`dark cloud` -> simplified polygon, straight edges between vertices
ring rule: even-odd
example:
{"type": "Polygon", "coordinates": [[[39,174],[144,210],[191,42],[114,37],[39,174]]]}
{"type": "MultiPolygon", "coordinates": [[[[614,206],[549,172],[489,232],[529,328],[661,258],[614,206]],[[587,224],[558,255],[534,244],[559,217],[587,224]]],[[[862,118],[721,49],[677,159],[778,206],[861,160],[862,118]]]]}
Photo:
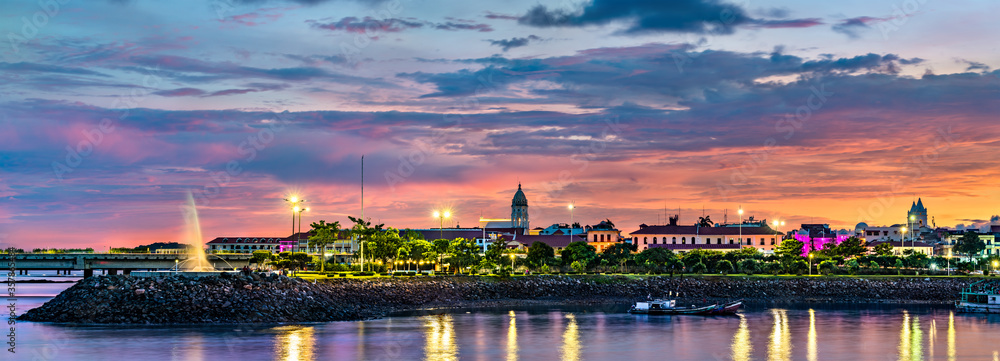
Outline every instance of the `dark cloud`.
{"type": "Polygon", "coordinates": [[[487,24],[475,23],[468,20],[455,19],[442,23],[437,23],[408,19],[389,18],[380,20],[370,17],[359,19],[355,17],[346,17],[337,21],[327,22],[312,20],[307,21],[312,27],[322,29],[334,31],[343,31],[352,33],[367,34],[375,39],[382,33],[397,33],[406,30],[426,27],[441,30],[451,31],[468,30],[482,32],[490,32],[494,30],[487,24]]]}
{"type": "Polygon", "coordinates": [[[20,62],[16,63],[0,62],[0,71],[19,72],[29,72],[50,73],[76,75],[88,75],[93,76],[108,77],[108,75],[94,71],[81,68],[69,67],[54,65],[35,63],[20,62]]]}
{"type": "Polygon", "coordinates": [[[845,19],[832,26],[833,31],[847,35],[849,38],[856,39],[860,37],[860,31],[871,28],[870,24],[886,21],[886,18],[878,18],[865,16],[845,19]]]}
{"type": "Polygon", "coordinates": [[[698,33],[729,34],[734,31],[734,27],[754,22],[742,7],[713,0],[687,0],[671,1],[649,0],[594,0],[577,11],[562,9],[551,9],[543,5],[538,5],[531,9],[518,20],[522,24],[539,27],[578,27],[592,25],[605,25],[615,21],[625,21],[629,24],[623,32],[629,34],[671,32],[698,33]]]}
{"type": "Polygon", "coordinates": [[[777,20],[757,20],[753,21],[753,24],[758,27],[767,28],[804,28],[816,26],[825,24],[818,18],[807,18],[805,19],[777,20]]]}
{"type": "Polygon", "coordinates": [[[491,43],[489,44],[501,47],[503,51],[507,51],[512,48],[521,47],[526,46],[532,40],[539,40],[540,38],[534,35],[530,35],[527,37],[523,37],[519,38],[517,37],[509,39],[491,40],[487,40],[491,43]]]}
{"type": "Polygon", "coordinates": [[[179,89],[164,90],[153,92],[153,94],[166,97],[196,96],[201,96],[207,93],[201,89],[191,88],[177,88],[179,89]]]}
{"type": "Polygon", "coordinates": [[[317,67],[263,68],[250,67],[228,62],[211,62],[178,56],[141,56],[130,58],[129,62],[140,67],[121,67],[125,69],[145,73],[150,69],[156,69],[155,74],[189,82],[211,82],[228,79],[239,79],[256,78],[286,81],[323,80],[347,83],[353,83],[378,84],[378,80],[333,73],[317,67]]]}

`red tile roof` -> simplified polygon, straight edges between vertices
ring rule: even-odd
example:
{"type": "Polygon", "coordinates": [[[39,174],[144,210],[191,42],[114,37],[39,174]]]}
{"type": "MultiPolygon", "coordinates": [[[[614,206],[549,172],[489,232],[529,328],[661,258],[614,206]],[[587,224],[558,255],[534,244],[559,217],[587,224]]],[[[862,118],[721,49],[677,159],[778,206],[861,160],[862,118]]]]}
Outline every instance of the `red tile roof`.
{"type": "Polygon", "coordinates": [[[739,244],[651,244],[646,246],[649,248],[664,248],[672,250],[690,250],[695,249],[718,250],[740,250],[743,246],[739,244]]]}
{"type": "Polygon", "coordinates": [[[777,232],[769,227],[743,227],[741,232],[741,227],[713,227],[681,226],[666,225],[662,226],[648,226],[636,231],[629,233],[633,235],[685,234],[714,235],[727,235],[738,236],[742,233],[742,235],[782,235],[783,233],[777,232]]]}
{"type": "Polygon", "coordinates": [[[542,242],[554,248],[566,248],[570,243],[578,241],[585,241],[585,239],[578,236],[558,235],[524,235],[508,236],[506,235],[503,237],[509,241],[516,241],[522,244],[526,247],[530,247],[534,242],[542,242]]]}

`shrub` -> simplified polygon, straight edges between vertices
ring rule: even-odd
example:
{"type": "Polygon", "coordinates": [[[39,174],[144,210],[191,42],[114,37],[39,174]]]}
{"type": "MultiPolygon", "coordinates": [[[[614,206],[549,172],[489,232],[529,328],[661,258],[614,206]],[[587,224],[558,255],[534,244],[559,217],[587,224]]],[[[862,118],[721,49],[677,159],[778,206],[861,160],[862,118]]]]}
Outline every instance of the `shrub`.
{"type": "Polygon", "coordinates": [[[727,260],[721,260],[723,261],[719,261],[716,265],[716,270],[720,272],[724,275],[728,275],[730,273],[734,271],[734,270],[733,266],[731,262],[727,260]]]}
{"type": "Polygon", "coordinates": [[[757,261],[753,259],[745,259],[738,262],[737,264],[741,272],[748,275],[751,275],[759,271],[757,261]]]}
{"type": "Polygon", "coordinates": [[[851,259],[846,262],[847,268],[850,274],[853,275],[857,274],[858,270],[859,270],[860,266],[857,260],[855,259],[851,259]]]}
{"type": "Polygon", "coordinates": [[[546,274],[550,273],[550,268],[548,264],[543,264],[541,268],[540,266],[540,272],[544,274],[546,274]]]}
{"type": "Polygon", "coordinates": [[[798,260],[793,262],[789,266],[789,273],[794,273],[800,276],[804,274],[809,268],[809,264],[804,260],[798,260]]]}
{"type": "Polygon", "coordinates": [[[836,261],[831,260],[827,260],[822,262],[819,264],[819,269],[822,274],[827,275],[833,274],[837,267],[837,265],[836,261]]]}
{"type": "Polygon", "coordinates": [[[581,273],[585,271],[586,269],[586,263],[582,261],[578,260],[579,261],[574,261],[571,265],[572,269],[577,273],[581,273]]]}
{"type": "Polygon", "coordinates": [[[695,274],[701,274],[707,271],[707,269],[706,265],[702,262],[699,262],[691,266],[691,272],[695,274]]]}
{"type": "Polygon", "coordinates": [[[781,263],[774,261],[771,262],[768,262],[765,266],[765,270],[766,272],[776,276],[781,273],[782,269],[781,263]]]}

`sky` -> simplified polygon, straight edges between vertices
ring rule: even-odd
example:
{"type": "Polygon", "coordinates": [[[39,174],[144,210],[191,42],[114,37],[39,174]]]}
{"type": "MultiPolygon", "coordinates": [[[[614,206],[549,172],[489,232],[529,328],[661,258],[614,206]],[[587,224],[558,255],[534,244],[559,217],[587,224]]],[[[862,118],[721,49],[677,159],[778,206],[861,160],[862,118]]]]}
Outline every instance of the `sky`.
{"type": "Polygon", "coordinates": [[[364,155],[364,217],[398,228],[437,228],[434,210],[452,210],[445,226],[477,227],[479,218],[509,218],[511,199],[519,183],[528,197],[531,227],[574,221],[587,225],[610,219],[626,234],[679,212],[683,224],[706,214],[716,221],[735,221],[738,207],[754,218],[786,221],[785,232],[803,223],[827,223],[834,228],[905,223],[906,210],[920,197],[939,227],[978,227],[996,220],[1000,198],[1000,70],[996,38],[1000,3],[989,1],[803,1],[625,0],[552,1],[324,0],[100,1],[54,0],[0,2],[0,242],[5,247],[118,247],[184,240],[182,205],[190,192],[198,208],[205,241],[221,236],[288,237],[292,212],[284,199],[294,195],[307,200],[301,223],[341,221],[361,214],[361,159],[364,155]]]}

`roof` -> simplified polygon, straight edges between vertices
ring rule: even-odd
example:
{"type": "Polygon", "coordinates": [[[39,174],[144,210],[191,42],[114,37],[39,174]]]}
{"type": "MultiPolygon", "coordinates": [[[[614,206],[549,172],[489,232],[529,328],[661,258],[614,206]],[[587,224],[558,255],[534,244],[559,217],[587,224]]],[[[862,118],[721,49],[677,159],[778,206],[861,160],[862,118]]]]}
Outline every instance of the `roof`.
{"type": "Polygon", "coordinates": [[[233,244],[237,243],[264,244],[277,244],[281,241],[286,239],[290,237],[218,237],[207,243],[209,244],[233,244]]]}
{"type": "Polygon", "coordinates": [[[629,234],[634,235],[649,235],[672,234],[684,234],[712,236],[717,235],[732,235],[736,236],[743,235],[782,235],[783,233],[777,232],[769,227],[713,227],[685,226],[678,226],[667,225],[663,226],[647,226],[629,234]]]}
{"type": "Polygon", "coordinates": [[[522,190],[520,185],[519,183],[518,188],[518,189],[514,196],[512,200],[512,206],[528,206],[528,202],[525,195],[522,190]]]}
{"type": "MultiPolygon", "coordinates": [[[[452,240],[458,238],[463,238],[471,240],[483,237],[483,229],[463,229],[459,230],[453,229],[445,229],[441,230],[435,229],[422,229],[418,230],[411,230],[421,234],[424,238],[424,239],[429,241],[439,239],[445,239],[452,240]]],[[[401,230],[401,234],[405,234],[405,230],[401,230]]]]}
{"type": "Polygon", "coordinates": [[[875,241],[867,243],[867,247],[874,247],[880,244],[889,243],[892,247],[897,248],[932,248],[933,246],[929,244],[922,242],[910,242],[888,241],[875,241]]]}
{"type": "Polygon", "coordinates": [[[558,235],[517,235],[516,237],[506,236],[503,238],[518,242],[529,248],[534,242],[541,242],[546,244],[553,248],[566,248],[570,243],[578,241],[586,241],[578,236],[558,235]]]}
{"type": "Polygon", "coordinates": [[[991,228],[990,232],[993,233],[1000,233],[1000,225],[992,225],[991,228]]]}
{"type": "Polygon", "coordinates": [[[691,250],[695,249],[718,250],[740,250],[743,246],[739,244],[652,244],[647,246],[647,248],[665,248],[671,250],[691,250]]]}

